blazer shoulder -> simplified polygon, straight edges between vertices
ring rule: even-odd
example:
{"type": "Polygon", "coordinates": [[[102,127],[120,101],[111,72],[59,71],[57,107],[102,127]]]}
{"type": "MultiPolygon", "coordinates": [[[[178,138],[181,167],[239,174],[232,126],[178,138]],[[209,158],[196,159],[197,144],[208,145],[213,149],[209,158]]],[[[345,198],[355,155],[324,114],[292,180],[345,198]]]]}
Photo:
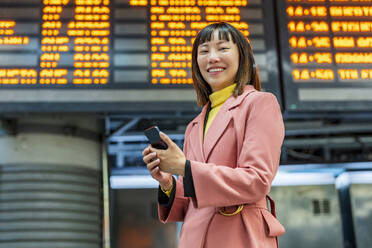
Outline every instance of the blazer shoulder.
{"type": "Polygon", "coordinates": [[[264,104],[265,105],[279,105],[278,101],[275,95],[269,92],[255,91],[253,91],[245,98],[243,102],[243,106],[247,106],[245,107],[251,106],[264,104]]]}
{"type": "Polygon", "coordinates": [[[253,99],[253,98],[258,99],[264,99],[275,98],[276,100],[276,96],[272,93],[270,92],[258,91],[252,91],[254,92],[250,92],[252,93],[247,96],[250,97],[253,99]]]}

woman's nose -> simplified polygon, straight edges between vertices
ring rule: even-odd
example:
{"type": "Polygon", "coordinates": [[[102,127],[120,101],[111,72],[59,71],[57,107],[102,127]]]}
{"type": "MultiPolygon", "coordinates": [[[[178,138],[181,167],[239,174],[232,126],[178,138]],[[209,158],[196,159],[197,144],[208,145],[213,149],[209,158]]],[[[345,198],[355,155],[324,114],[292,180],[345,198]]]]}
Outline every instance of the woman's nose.
{"type": "Polygon", "coordinates": [[[219,54],[215,51],[211,50],[209,55],[208,60],[209,63],[213,63],[218,62],[220,58],[219,59],[219,54]]]}

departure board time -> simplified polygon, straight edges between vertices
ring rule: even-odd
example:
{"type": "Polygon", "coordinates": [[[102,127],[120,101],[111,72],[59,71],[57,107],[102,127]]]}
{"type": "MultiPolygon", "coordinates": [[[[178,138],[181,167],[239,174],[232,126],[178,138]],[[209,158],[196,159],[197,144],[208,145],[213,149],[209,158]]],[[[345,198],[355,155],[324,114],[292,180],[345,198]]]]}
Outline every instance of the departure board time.
{"type": "Polygon", "coordinates": [[[291,110],[372,110],[372,4],[372,0],[279,0],[278,5],[278,12],[279,20],[283,78],[286,107],[291,110]]]}
{"type": "Polygon", "coordinates": [[[0,0],[0,103],[2,111],[43,109],[48,110],[77,111],[113,111],[140,110],[144,107],[163,110],[175,108],[195,109],[195,96],[193,91],[191,75],[191,56],[192,42],[198,31],[210,23],[222,21],[227,21],[239,29],[251,42],[265,90],[273,92],[279,97],[279,84],[274,25],[272,1],[268,0],[14,0],[0,0]],[[133,101],[139,104],[135,109],[133,101]]]}

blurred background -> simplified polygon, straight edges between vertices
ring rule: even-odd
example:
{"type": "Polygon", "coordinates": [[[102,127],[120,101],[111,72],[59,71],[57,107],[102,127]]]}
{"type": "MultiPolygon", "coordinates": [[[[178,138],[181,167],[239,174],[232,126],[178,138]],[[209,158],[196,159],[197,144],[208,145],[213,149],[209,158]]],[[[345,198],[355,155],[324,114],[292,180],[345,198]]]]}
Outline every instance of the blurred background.
{"type": "Polygon", "coordinates": [[[190,71],[192,41],[199,30],[211,22],[227,21],[242,31],[253,47],[264,91],[274,93],[282,108],[286,131],[278,174],[273,183],[271,195],[276,200],[278,217],[288,232],[279,239],[280,247],[295,248],[366,248],[371,246],[372,218],[372,0],[0,0],[0,248],[83,248],[87,247],[138,248],[175,248],[182,223],[162,224],[157,219],[157,183],[148,175],[140,153],[148,144],[142,130],[156,124],[182,148],[186,125],[201,111],[195,100],[190,71]]]}

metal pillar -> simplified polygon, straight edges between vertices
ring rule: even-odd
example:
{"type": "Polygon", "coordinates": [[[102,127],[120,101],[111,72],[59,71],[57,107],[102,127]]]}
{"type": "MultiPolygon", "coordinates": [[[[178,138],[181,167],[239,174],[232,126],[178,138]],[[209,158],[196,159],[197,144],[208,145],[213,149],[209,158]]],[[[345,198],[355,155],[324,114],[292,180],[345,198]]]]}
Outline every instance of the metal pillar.
{"type": "Polygon", "coordinates": [[[3,130],[0,135],[0,248],[94,248],[102,247],[102,206],[101,147],[100,134],[101,128],[95,118],[87,116],[55,116],[35,116],[21,117],[3,121],[3,130]]]}

